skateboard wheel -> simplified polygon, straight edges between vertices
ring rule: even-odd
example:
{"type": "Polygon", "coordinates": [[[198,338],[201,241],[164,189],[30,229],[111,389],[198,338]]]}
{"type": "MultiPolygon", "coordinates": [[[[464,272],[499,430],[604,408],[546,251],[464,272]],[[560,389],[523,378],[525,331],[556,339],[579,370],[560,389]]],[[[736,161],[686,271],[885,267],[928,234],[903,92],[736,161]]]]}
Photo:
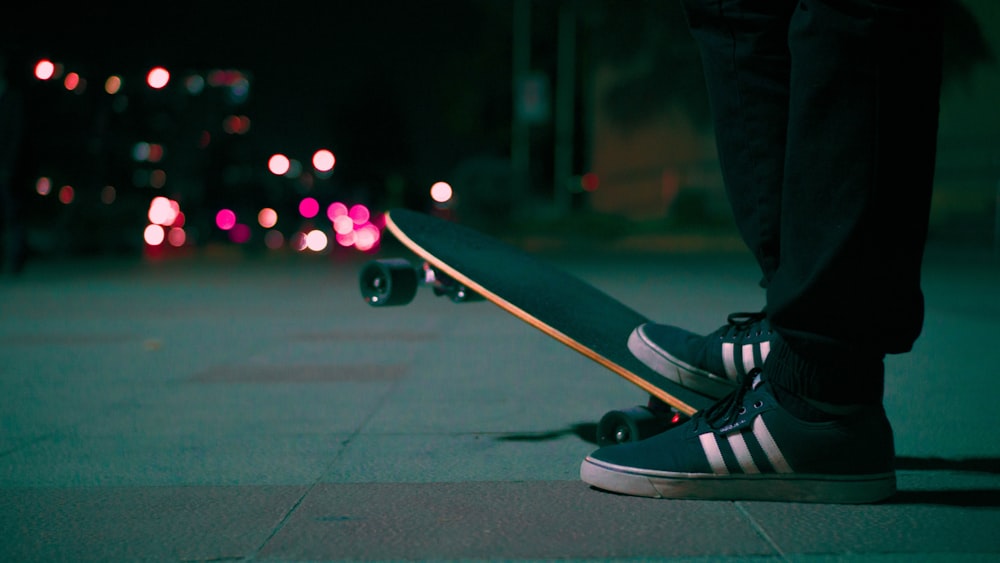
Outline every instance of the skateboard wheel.
{"type": "Polygon", "coordinates": [[[485,300],[482,296],[463,285],[450,276],[438,270],[431,265],[425,264],[424,270],[429,273],[427,279],[433,280],[433,292],[437,297],[446,296],[454,303],[461,303],[485,300]]]}
{"type": "Polygon", "coordinates": [[[611,411],[604,415],[598,424],[597,433],[597,442],[600,447],[638,441],[658,434],[676,424],[676,418],[672,414],[656,412],[645,406],[637,406],[627,409],[611,411]]]}
{"type": "Polygon", "coordinates": [[[404,305],[412,301],[416,293],[419,282],[417,272],[409,261],[402,259],[382,259],[368,262],[363,266],[359,276],[360,289],[363,297],[368,304],[376,307],[404,305]]]}

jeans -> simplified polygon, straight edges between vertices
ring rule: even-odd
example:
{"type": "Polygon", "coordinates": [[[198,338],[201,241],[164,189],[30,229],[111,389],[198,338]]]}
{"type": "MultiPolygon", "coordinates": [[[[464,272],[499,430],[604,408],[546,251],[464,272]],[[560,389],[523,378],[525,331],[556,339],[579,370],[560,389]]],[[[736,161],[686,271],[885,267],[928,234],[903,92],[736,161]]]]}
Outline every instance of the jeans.
{"type": "Polygon", "coordinates": [[[796,393],[832,403],[881,401],[884,382],[884,355],[909,351],[922,329],[924,308],[920,277],[933,183],[941,75],[941,2],[919,0],[684,0],[689,26],[700,50],[712,108],[717,145],[727,191],[739,231],[760,265],[766,287],[766,312],[777,335],[766,368],[769,379],[796,393]]]}

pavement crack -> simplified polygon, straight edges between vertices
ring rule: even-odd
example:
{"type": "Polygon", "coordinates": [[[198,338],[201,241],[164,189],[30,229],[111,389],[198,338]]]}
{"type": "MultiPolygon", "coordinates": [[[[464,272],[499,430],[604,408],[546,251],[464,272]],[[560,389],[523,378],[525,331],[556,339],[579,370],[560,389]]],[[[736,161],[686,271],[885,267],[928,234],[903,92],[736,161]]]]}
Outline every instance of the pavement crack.
{"type": "Polygon", "coordinates": [[[738,511],[750,525],[754,531],[767,545],[771,547],[783,561],[789,561],[788,557],[777,543],[764,528],[750,513],[746,508],[744,503],[738,501],[733,503],[738,511]]]}
{"type": "Polygon", "coordinates": [[[298,509],[315,488],[322,483],[324,479],[338,462],[349,446],[368,424],[385,404],[388,397],[395,393],[399,385],[398,381],[391,386],[363,420],[359,423],[353,432],[345,439],[340,442],[341,446],[328,465],[306,489],[303,493],[288,509],[271,532],[255,550],[251,559],[255,559],[280,532],[284,529],[298,509]]]}

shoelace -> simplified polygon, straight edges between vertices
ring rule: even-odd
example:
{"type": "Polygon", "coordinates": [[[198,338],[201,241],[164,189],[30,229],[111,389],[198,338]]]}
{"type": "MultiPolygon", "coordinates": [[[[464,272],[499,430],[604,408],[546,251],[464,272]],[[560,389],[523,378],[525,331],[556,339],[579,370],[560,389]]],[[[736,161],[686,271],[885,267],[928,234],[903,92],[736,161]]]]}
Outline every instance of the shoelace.
{"type": "Polygon", "coordinates": [[[736,423],[742,415],[746,414],[746,409],[743,405],[746,394],[757,387],[761,380],[760,377],[761,371],[759,368],[753,370],[743,377],[737,389],[710,407],[694,415],[703,420],[711,429],[724,431],[728,427],[736,423]]]}
{"type": "Polygon", "coordinates": [[[754,336],[759,336],[765,332],[761,325],[766,321],[766,313],[762,311],[760,312],[738,312],[729,314],[727,318],[727,325],[720,333],[720,339],[728,339],[730,338],[738,340],[750,335],[756,326],[757,330],[754,336]]]}

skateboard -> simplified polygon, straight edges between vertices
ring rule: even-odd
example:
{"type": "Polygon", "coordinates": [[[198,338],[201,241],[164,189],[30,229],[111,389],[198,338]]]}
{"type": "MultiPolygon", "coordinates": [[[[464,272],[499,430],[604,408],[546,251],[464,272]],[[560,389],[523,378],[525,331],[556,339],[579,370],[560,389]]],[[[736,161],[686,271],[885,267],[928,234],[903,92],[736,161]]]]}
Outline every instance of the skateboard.
{"type": "Polygon", "coordinates": [[[385,214],[388,232],[420,259],[386,258],[372,260],[363,265],[359,274],[360,291],[366,302],[373,307],[401,306],[411,302],[420,287],[429,287],[437,295],[458,303],[488,301],[601,365],[649,394],[648,404],[607,412],[597,425],[597,443],[601,446],[640,440],[670,428],[710,404],[711,400],[656,373],[634,357],[626,346],[631,330],[648,320],[644,316],[588,283],[510,244],[455,222],[407,209],[393,209],[385,214]]]}

